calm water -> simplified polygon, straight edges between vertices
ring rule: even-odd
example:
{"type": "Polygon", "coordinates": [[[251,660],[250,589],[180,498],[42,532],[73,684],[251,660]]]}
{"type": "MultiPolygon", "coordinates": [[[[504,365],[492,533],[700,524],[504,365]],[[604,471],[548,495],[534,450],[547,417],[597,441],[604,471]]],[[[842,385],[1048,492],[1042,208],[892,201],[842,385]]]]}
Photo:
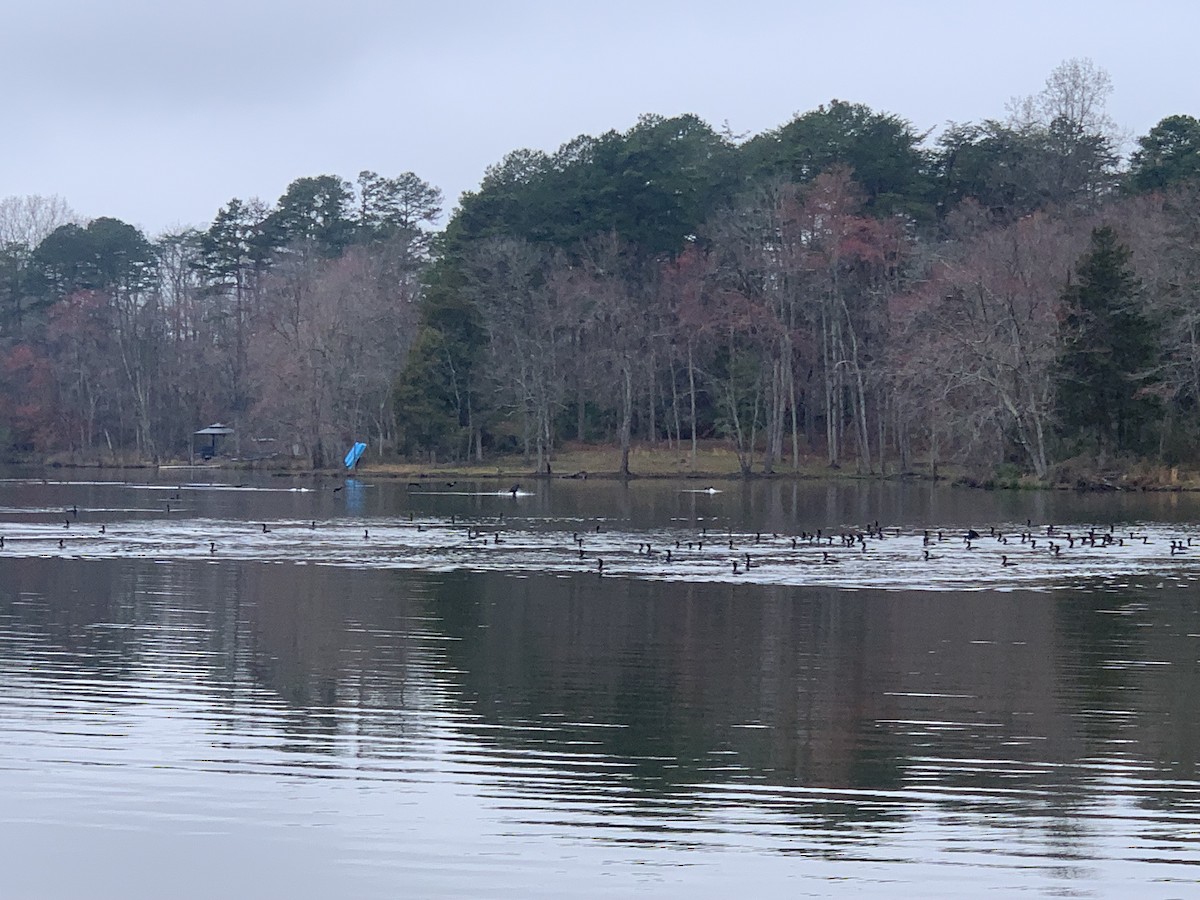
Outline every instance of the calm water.
{"type": "Polygon", "coordinates": [[[180,484],[202,472],[168,472],[125,483],[127,472],[84,482],[11,476],[0,484],[0,898],[509,897],[947,896],[1190,897],[1200,894],[1200,498],[1187,495],[994,494],[914,485],[719,484],[717,494],[690,483],[526,482],[514,497],[495,484],[312,481],[230,474],[219,484],[180,484]],[[879,521],[885,533],[844,547],[836,536],[879,521]]]}

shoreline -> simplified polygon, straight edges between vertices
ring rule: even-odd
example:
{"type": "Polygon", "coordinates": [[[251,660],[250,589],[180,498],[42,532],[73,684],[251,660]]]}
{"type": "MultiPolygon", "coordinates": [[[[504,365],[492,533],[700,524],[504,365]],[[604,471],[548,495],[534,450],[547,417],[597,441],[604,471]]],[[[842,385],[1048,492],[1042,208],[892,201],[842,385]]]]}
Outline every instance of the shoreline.
{"type": "MultiPolygon", "coordinates": [[[[537,471],[519,457],[504,457],[490,464],[387,462],[362,464],[353,475],[388,480],[407,479],[414,483],[448,479],[491,481],[522,479],[534,481],[648,481],[675,480],[720,482],[771,481],[919,482],[981,490],[1107,492],[1200,492],[1200,475],[1170,467],[1140,465],[1124,470],[1107,470],[1103,473],[1078,471],[1052,481],[1038,481],[1027,475],[990,475],[968,472],[948,466],[936,475],[923,471],[865,473],[830,467],[811,460],[799,470],[743,473],[726,465],[691,468],[673,452],[658,450],[641,450],[631,457],[643,465],[632,465],[628,477],[613,468],[588,468],[576,463],[602,463],[594,450],[581,455],[566,452],[551,463],[562,468],[558,471],[537,471]],[[674,464],[666,463],[665,456],[677,460],[674,464]]],[[[1,464],[6,467],[48,470],[122,470],[254,472],[271,476],[322,479],[343,479],[351,475],[340,467],[309,469],[293,463],[266,459],[245,460],[227,459],[215,464],[189,464],[172,460],[164,463],[117,461],[10,460],[1,464]]]]}

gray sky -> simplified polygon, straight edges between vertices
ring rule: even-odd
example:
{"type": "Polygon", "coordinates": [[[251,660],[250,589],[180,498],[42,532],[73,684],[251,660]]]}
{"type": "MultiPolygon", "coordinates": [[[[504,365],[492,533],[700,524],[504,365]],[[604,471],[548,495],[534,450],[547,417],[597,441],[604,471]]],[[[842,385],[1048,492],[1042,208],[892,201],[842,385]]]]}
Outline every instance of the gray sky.
{"type": "Polygon", "coordinates": [[[353,180],[362,168],[390,176],[409,170],[444,190],[449,210],[461,192],[477,187],[486,167],[521,146],[551,150],[579,134],[629,129],[640,113],[695,113],[716,127],[727,121],[735,133],[759,133],[835,97],[899,115],[923,130],[954,122],[1003,117],[1009,98],[1039,92],[1052,68],[1071,57],[1088,57],[1113,77],[1109,114],[1134,137],[1170,114],[1200,115],[1200,82],[1195,73],[1194,41],[1200,30],[1200,2],[1086,0],[785,2],[781,0],[643,0],[408,3],[367,0],[50,0],[9,2],[0,36],[6,126],[0,144],[0,195],[59,194],[83,217],[113,216],[143,227],[151,236],[176,225],[206,226],[229,198],[276,200],[294,178],[331,173],[353,180]]]}

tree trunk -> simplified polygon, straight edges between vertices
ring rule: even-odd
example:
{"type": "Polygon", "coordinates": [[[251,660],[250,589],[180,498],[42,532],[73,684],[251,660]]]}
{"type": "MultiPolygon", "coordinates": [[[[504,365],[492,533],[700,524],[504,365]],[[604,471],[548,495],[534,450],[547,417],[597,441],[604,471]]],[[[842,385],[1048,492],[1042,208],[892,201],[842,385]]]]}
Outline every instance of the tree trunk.
{"type": "Polygon", "coordinates": [[[696,398],[695,371],[693,355],[693,346],[689,340],[688,347],[688,374],[689,386],[691,443],[690,456],[690,463],[694,467],[697,457],[696,412],[696,398]]]}
{"type": "Polygon", "coordinates": [[[621,365],[622,385],[622,416],[619,435],[620,443],[620,475],[625,478],[630,477],[629,462],[633,408],[632,370],[630,362],[627,358],[621,365]]]}

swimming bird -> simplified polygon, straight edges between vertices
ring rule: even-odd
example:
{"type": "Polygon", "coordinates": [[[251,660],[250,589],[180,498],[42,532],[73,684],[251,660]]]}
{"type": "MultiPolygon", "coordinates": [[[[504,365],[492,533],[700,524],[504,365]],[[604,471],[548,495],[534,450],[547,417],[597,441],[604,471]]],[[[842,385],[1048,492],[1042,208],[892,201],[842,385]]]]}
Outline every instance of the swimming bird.
{"type": "Polygon", "coordinates": [[[1014,561],[1010,561],[1006,555],[1001,555],[1001,565],[1004,567],[1013,567],[1018,564],[1014,561]]]}
{"type": "Polygon", "coordinates": [[[216,551],[215,541],[210,541],[210,553],[215,553],[216,551]]]}
{"type": "Polygon", "coordinates": [[[365,539],[369,539],[369,529],[364,529],[363,538],[365,539]]]}
{"type": "Polygon", "coordinates": [[[261,524],[262,533],[269,533],[271,530],[265,522],[261,524]]]}
{"type": "Polygon", "coordinates": [[[106,526],[102,523],[99,528],[99,533],[101,534],[105,534],[106,532],[106,526]]]}

